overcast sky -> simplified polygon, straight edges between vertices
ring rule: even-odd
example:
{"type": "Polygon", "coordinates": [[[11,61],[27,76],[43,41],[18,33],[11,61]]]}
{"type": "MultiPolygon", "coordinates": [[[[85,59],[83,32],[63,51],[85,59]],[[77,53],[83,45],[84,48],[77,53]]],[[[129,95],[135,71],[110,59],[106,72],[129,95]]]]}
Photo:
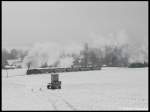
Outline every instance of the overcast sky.
{"type": "Polygon", "coordinates": [[[29,47],[33,44],[37,42],[56,42],[62,44],[62,45],[71,42],[83,42],[89,38],[91,33],[100,33],[105,35],[112,32],[116,32],[123,29],[127,32],[130,38],[134,38],[136,42],[136,40],[141,40],[144,38],[148,38],[148,2],[108,2],[103,2],[99,1],[95,2],[62,2],[58,1],[56,2],[52,1],[48,2],[14,2],[6,1],[8,2],[3,1],[2,4],[2,47],[11,48],[18,48],[29,47]]]}

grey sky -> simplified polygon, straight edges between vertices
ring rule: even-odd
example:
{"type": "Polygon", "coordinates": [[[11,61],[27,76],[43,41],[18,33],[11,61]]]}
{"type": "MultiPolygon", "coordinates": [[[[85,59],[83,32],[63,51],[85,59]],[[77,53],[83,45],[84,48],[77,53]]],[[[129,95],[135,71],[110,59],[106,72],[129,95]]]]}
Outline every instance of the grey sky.
{"type": "Polygon", "coordinates": [[[2,46],[10,48],[15,47],[21,48],[24,47],[28,47],[37,42],[49,42],[53,41],[61,44],[65,44],[72,41],[77,42],[82,42],[89,38],[91,32],[106,34],[113,32],[116,32],[122,29],[126,31],[130,38],[134,38],[136,40],[140,40],[140,41],[144,38],[148,38],[148,2],[108,2],[68,2],[59,2],[61,1],[53,2],[4,2],[3,0],[2,5],[2,46]]]}

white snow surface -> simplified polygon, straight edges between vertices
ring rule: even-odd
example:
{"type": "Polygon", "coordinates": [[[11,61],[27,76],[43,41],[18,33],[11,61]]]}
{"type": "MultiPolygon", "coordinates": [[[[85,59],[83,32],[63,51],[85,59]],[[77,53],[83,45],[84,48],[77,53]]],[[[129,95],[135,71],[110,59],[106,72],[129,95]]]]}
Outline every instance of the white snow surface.
{"type": "Polygon", "coordinates": [[[64,73],[59,73],[59,80],[62,81],[62,89],[56,90],[47,89],[46,86],[51,80],[51,75],[49,74],[30,75],[26,75],[26,69],[19,69],[7,70],[2,70],[2,110],[148,110],[148,68],[116,68],[106,67],[101,70],[93,71],[72,72],[64,73]],[[6,76],[8,72],[8,77],[6,76]]]}

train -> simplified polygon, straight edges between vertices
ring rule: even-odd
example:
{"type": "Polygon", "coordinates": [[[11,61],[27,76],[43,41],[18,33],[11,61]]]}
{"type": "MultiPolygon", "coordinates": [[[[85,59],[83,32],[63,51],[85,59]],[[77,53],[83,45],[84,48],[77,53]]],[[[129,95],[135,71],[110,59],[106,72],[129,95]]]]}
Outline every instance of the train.
{"type": "Polygon", "coordinates": [[[72,72],[85,71],[100,70],[101,70],[101,66],[93,66],[95,67],[91,66],[89,67],[77,67],[63,68],[40,68],[32,69],[28,69],[26,73],[27,75],[38,74],[53,73],[57,73],[68,72],[72,72]]]}

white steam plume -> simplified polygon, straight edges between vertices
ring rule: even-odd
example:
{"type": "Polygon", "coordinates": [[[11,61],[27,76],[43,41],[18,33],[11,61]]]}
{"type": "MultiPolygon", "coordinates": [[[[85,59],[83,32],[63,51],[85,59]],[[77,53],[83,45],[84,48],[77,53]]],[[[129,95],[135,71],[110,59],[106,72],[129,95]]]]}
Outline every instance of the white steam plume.
{"type": "Polygon", "coordinates": [[[122,56],[123,55],[128,55],[129,57],[129,62],[144,62],[144,61],[148,62],[148,38],[143,38],[146,39],[142,41],[142,42],[137,39],[133,38],[134,37],[129,37],[128,32],[127,34],[126,30],[121,30],[119,31],[114,33],[114,32],[107,35],[105,35],[97,34],[93,32],[90,34],[90,38],[88,42],[89,46],[93,48],[99,48],[103,51],[106,52],[104,51],[105,46],[109,46],[113,48],[114,47],[121,47],[123,52],[122,56]]]}
{"type": "MultiPolygon", "coordinates": [[[[63,46],[55,43],[53,42],[50,42],[46,43],[38,43],[33,46],[30,50],[27,56],[25,57],[24,62],[25,66],[27,62],[32,62],[31,67],[34,68],[40,67],[46,63],[47,63],[48,66],[51,66],[57,63],[58,66],[65,67],[69,67],[72,65],[73,65],[74,58],[73,58],[72,54],[75,55],[79,56],[80,55],[80,51],[83,50],[83,46],[85,46],[80,44],[74,43],[67,44],[63,46]]],[[[134,40],[134,42],[125,30],[120,30],[120,31],[106,35],[97,34],[93,32],[91,34],[89,39],[85,40],[91,48],[100,48],[102,51],[104,55],[105,53],[105,48],[106,46],[115,47],[120,47],[122,50],[122,56],[124,56],[128,55],[129,61],[130,62],[144,62],[144,61],[148,62],[148,39],[144,40],[140,45],[136,43],[141,43],[139,42],[135,42],[138,40],[134,40]]]]}
{"type": "Polygon", "coordinates": [[[24,61],[24,65],[25,65],[30,62],[34,63],[30,65],[32,65],[31,68],[35,68],[40,67],[46,63],[47,63],[48,66],[52,66],[59,62],[58,66],[64,67],[68,67],[72,65],[73,63],[73,59],[74,61],[73,57],[71,57],[72,54],[79,55],[80,51],[83,48],[78,44],[70,44],[63,46],[60,45],[55,43],[38,43],[34,45],[33,48],[31,48],[28,54],[29,55],[25,57],[24,61]],[[63,55],[65,56],[62,56],[63,55]]]}
{"type": "Polygon", "coordinates": [[[73,57],[64,57],[60,59],[59,62],[59,67],[63,67],[67,68],[72,66],[73,65],[73,61],[74,61],[73,57]]]}

